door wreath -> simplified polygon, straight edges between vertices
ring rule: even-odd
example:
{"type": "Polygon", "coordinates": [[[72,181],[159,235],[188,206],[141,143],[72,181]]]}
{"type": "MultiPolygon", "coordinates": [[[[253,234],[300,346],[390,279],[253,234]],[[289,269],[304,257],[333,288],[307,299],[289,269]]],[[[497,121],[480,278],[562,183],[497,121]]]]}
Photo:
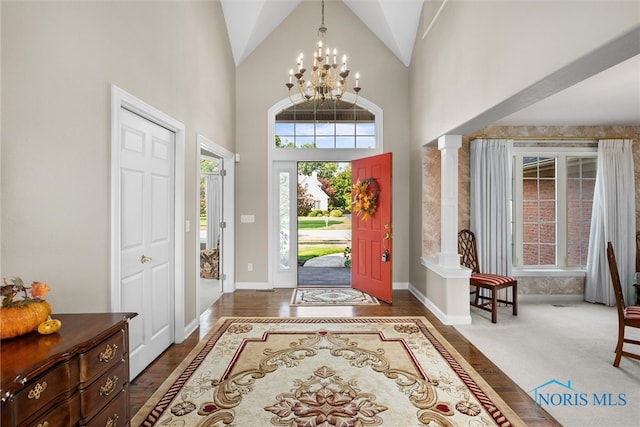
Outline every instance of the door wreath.
{"type": "Polygon", "coordinates": [[[376,182],[373,178],[366,178],[361,181],[359,179],[353,186],[353,193],[352,212],[356,213],[364,222],[375,213],[377,206],[379,192],[379,188],[376,182]]]}

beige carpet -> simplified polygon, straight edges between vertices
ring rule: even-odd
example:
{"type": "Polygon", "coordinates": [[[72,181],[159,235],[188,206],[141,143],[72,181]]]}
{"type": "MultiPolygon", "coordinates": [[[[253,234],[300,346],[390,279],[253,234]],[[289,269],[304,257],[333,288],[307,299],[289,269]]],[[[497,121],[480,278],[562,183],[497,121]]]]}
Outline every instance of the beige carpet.
{"type": "Polygon", "coordinates": [[[303,426],[326,427],[349,426],[501,426],[524,425],[517,416],[424,317],[385,317],[381,318],[222,318],[133,418],[131,426],[303,426]]]}
{"type": "MultiPolygon", "coordinates": [[[[583,302],[552,303],[535,303],[519,301],[518,316],[512,316],[510,307],[501,307],[496,325],[491,323],[489,313],[472,308],[472,324],[455,326],[459,331],[557,420],[566,427],[600,426],[605,427],[640,427],[640,361],[623,357],[619,369],[612,366],[617,335],[617,308],[583,302]]],[[[640,331],[628,328],[629,337],[640,339],[640,331]]]]}
{"type": "Polygon", "coordinates": [[[316,288],[299,287],[294,290],[290,304],[292,306],[326,306],[349,305],[375,305],[379,304],[378,300],[374,297],[353,288],[344,287],[328,288],[330,287],[316,288]]]}

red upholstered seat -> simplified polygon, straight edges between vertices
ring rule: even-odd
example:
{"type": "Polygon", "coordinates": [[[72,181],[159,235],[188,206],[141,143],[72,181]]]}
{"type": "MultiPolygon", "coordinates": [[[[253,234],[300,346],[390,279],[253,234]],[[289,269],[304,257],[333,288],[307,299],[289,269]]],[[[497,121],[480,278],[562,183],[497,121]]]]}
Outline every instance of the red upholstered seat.
{"type": "Polygon", "coordinates": [[[461,265],[471,269],[472,273],[470,279],[470,285],[474,288],[470,293],[473,297],[470,303],[473,306],[491,312],[491,317],[492,323],[497,323],[497,309],[498,303],[501,303],[512,306],[513,315],[517,315],[517,281],[513,278],[508,276],[485,273],[480,273],[477,253],[475,235],[469,230],[463,229],[458,234],[458,251],[461,256],[461,265]],[[512,297],[511,300],[497,298],[499,290],[511,288],[512,297]],[[484,293],[480,290],[486,290],[484,293]]]}
{"type": "Polygon", "coordinates": [[[632,320],[640,320],[640,306],[627,306],[624,311],[624,315],[625,319],[632,320]]]}
{"type": "Polygon", "coordinates": [[[471,285],[479,285],[496,286],[505,284],[516,280],[513,277],[492,274],[482,273],[472,273],[470,280],[471,285]]]}
{"type": "Polygon", "coordinates": [[[612,243],[608,241],[607,248],[607,258],[611,276],[616,302],[618,317],[618,338],[615,351],[616,355],[613,364],[614,367],[618,367],[622,356],[640,360],[640,354],[623,350],[624,343],[640,346],[640,341],[628,338],[625,338],[625,327],[640,328],[640,306],[635,305],[626,307],[625,303],[616,260],[612,243]]]}

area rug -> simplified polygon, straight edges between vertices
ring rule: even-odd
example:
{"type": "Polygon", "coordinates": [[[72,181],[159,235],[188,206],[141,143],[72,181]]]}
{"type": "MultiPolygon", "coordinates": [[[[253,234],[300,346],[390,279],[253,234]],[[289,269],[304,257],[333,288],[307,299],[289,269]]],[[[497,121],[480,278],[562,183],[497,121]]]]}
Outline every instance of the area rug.
{"type": "Polygon", "coordinates": [[[500,426],[525,425],[518,417],[424,317],[384,317],[380,318],[222,318],[132,419],[131,426],[303,426],[324,427],[347,426],[500,426]]]}
{"type": "Polygon", "coordinates": [[[374,297],[355,289],[345,287],[337,288],[296,288],[293,292],[290,306],[300,306],[304,305],[319,306],[356,305],[379,305],[378,299],[374,297]]]}

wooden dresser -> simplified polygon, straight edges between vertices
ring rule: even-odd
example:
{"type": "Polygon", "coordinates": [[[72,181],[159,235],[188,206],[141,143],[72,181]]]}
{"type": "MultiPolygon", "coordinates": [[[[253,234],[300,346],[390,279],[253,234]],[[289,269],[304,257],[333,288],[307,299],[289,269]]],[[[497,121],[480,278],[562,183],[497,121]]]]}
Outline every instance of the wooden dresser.
{"type": "Polygon", "coordinates": [[[49,335],[41,335],[35,332],[0,342],[1,393],[0,426],[35,426],[39,427],[80,426],[120,427],[129,425],[129,389],[128,320],[137,315],[133,313],[100,313],[96,314],[57,314],[51,316],[62,321],[62,328],[56,333],[49,335]]]}

